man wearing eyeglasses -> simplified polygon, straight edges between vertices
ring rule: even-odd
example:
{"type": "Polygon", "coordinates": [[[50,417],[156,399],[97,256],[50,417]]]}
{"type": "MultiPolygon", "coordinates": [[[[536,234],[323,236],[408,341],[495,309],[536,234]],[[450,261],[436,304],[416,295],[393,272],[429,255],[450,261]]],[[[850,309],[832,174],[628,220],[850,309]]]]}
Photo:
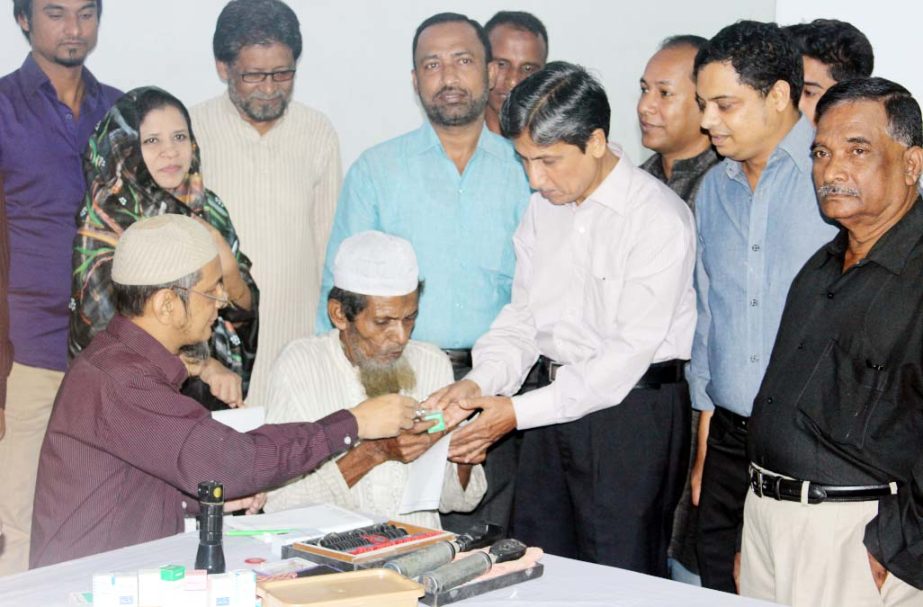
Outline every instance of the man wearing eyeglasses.
{"type": "Polygon", "coordinates": [[[321,267],[341,182],[338,138],[326,116],[291,99],[302,42],[298,18],[289,6],[278,0],[231,0],[218,17],[213,43],[218,74],[227,84],[227,92],[191,109],[193,128],[200,145],[204,180],[222,197],[253,262],[253,274],[261,288],[259,348],[250,383],[248,402],[259,404],[265,399],[270,365],[287,342],[314,332],[315,307],[319,299],[321,267]]]}
{"type": "Polygon", "coordinates": [[[245,508],[252,513],[262,506],[262,497],[248,497],[311,471],[326,460],[357,445],[359,440],[387,438],[412,427],[416,400],[395,393],[348,405],[313,422],[265,425],[242,434],[212,419],[208,411],[178,390],[188,373],[178,354],[184,346],[208,340],[219,309],[227,304],[217,246],[206,228],[187,216],[167,214],[134,222],[122,235],[115,249],[111,275],[118,313],[73,362],[62,383],[40,453],[29,561],[34,568],[181,533],[185,512],[194,510],[197,483],[210,479],[223,484],[227,511],[245,508]]]}

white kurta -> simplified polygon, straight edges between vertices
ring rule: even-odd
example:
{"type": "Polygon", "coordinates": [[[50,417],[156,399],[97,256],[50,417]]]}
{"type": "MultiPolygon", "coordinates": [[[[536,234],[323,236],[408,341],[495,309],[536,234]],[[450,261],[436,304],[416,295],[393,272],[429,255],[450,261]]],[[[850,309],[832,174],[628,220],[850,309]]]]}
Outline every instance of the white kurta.
{"type": "MultiPolygon", "coordinates": [[[[352,407],[367,398],[356,368],[347,359],[342,348],[337,329],[324,335],[297,340],[289,345],[279,357],[272,370],[267,403],[267,422],[274,423],[316,420],[339,409],[352,407]]],[[[434,511],[421,511],[397,516],[411,465],[393,461],[382,463],[371,470],[352,487],[348,487],[335,461],[330,461],[313,472],[269,494],[266,511],[270,512],[296,507],[307,503],[330,502],[346,508],[384,516],[432,528],[441,528],[438,513],[434,511]]],[[[453,381],[452,367],[446,355],[433,345],[421,342],[409,341],[403,354],[413,368],[417,381],[416,388],[406,395],[421,401],[434,391],[453,381]]],[[[441,512],[470,511],[478,504],[486,490],[486,479],[481,465],[473,469],[467,489],[462,489],[457,476],[457,466],[448,462],[440,505],[441,512]]]]}
{"type": "Polygon", "coordinates": [[[242,249],[253,262],[252,275],[260,290],[258,349],[247,401],[252,404],[264,404],[271,364],[289,341],[313,334],[321,271],[342,177],[337,134],[324,114],[292,101],[283,117],[263,136],[242,119],[226,93],[191,109],[193,129],[201,149],[202,169],[205,184],[223,200],[228,209],[240,239],[242,249]]]}

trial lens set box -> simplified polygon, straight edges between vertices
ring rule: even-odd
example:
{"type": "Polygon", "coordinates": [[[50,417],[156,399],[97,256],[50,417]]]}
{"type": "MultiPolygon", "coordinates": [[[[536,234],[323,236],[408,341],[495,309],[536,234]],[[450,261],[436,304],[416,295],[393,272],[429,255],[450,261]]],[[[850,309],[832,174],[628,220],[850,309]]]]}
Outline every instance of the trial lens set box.
{"type": "Polygon", "coordinates": [[[173,565],[154,569],[143,569],[136,572],[94,574],[93,579],[92,606],[97,607],[253,607],[257,604],[256,591],[256,574],[251,570],[237,570],[226,573],[209,575],[203,570],[186,570],[183,566],[173,565]]]}

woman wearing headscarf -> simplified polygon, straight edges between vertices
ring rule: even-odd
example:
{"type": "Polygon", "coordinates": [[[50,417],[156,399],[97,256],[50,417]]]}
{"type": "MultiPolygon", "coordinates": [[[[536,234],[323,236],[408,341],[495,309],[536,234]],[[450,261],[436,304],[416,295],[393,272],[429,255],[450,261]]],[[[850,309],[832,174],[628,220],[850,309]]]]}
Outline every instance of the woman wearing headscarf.
{"type": "Polygon", "coordinates": [[[242,405],[256,354],[258,290],[250,274],[251,261],[239,250],[239,241],[224,204],[215,194],[205,188],[199,170],[199,153],[185,105],[168,93],[156,87],[141,87],[124,94],[99,123],[84,152],[84,169],[89,190],[77,217],[78,231],[74,246],[72,296],[70,304],[69,353],[75,357],[117,312],[109,274],[115,245],[126,228],[139,219],[171,212],[199,218],[210,230],[218,246],[227,305],[220,312],[209,343],[182,355],[191,376],[182,390],[211,410],[242,405]]]}

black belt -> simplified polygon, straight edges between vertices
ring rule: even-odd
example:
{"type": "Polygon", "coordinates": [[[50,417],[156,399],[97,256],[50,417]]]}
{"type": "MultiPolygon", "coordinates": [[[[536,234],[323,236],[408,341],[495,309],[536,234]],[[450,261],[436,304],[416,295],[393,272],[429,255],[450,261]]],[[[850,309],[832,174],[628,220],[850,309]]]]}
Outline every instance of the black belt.
{"type": "MultiPolygon", "coordinates": [[[[676,359],[652,364],[632,389],[657,389],[663,384],[678,383],[684,381],[684,375],[685,361],[676,359]]],[[[563,365],[544,356],[540,356],[538,363],[547,375],[549,383],[554,381],[557,371],[563,365]]]]}
{"type": "Polygon", "coordinates": [[[453,368],[472,368],[472,358],[470,349],[444,349],[444,351],[449,358],[453,368]]]}
{"type": "MultiPolygon", "coordinates": [[[[887,484],[852,486],[834,486],[818,484],[808,482],[807,499],[808,503],[813,504],[824,502],[850,502],[871,501],[892,494],[892,486],[887,484]]],[[[801,502],[803,481],[783,478],[750,466],[750,483],[754,493],[760,497],[767,497],[782,501],[801,502]]]]}
{"type": "Polygon", "coordinates": [[[716,406],[714,410],[714,416],[722,419],[727,423],[737,429],[748,431],[749,417],[742,416],[720,406],[716,406]]]}

